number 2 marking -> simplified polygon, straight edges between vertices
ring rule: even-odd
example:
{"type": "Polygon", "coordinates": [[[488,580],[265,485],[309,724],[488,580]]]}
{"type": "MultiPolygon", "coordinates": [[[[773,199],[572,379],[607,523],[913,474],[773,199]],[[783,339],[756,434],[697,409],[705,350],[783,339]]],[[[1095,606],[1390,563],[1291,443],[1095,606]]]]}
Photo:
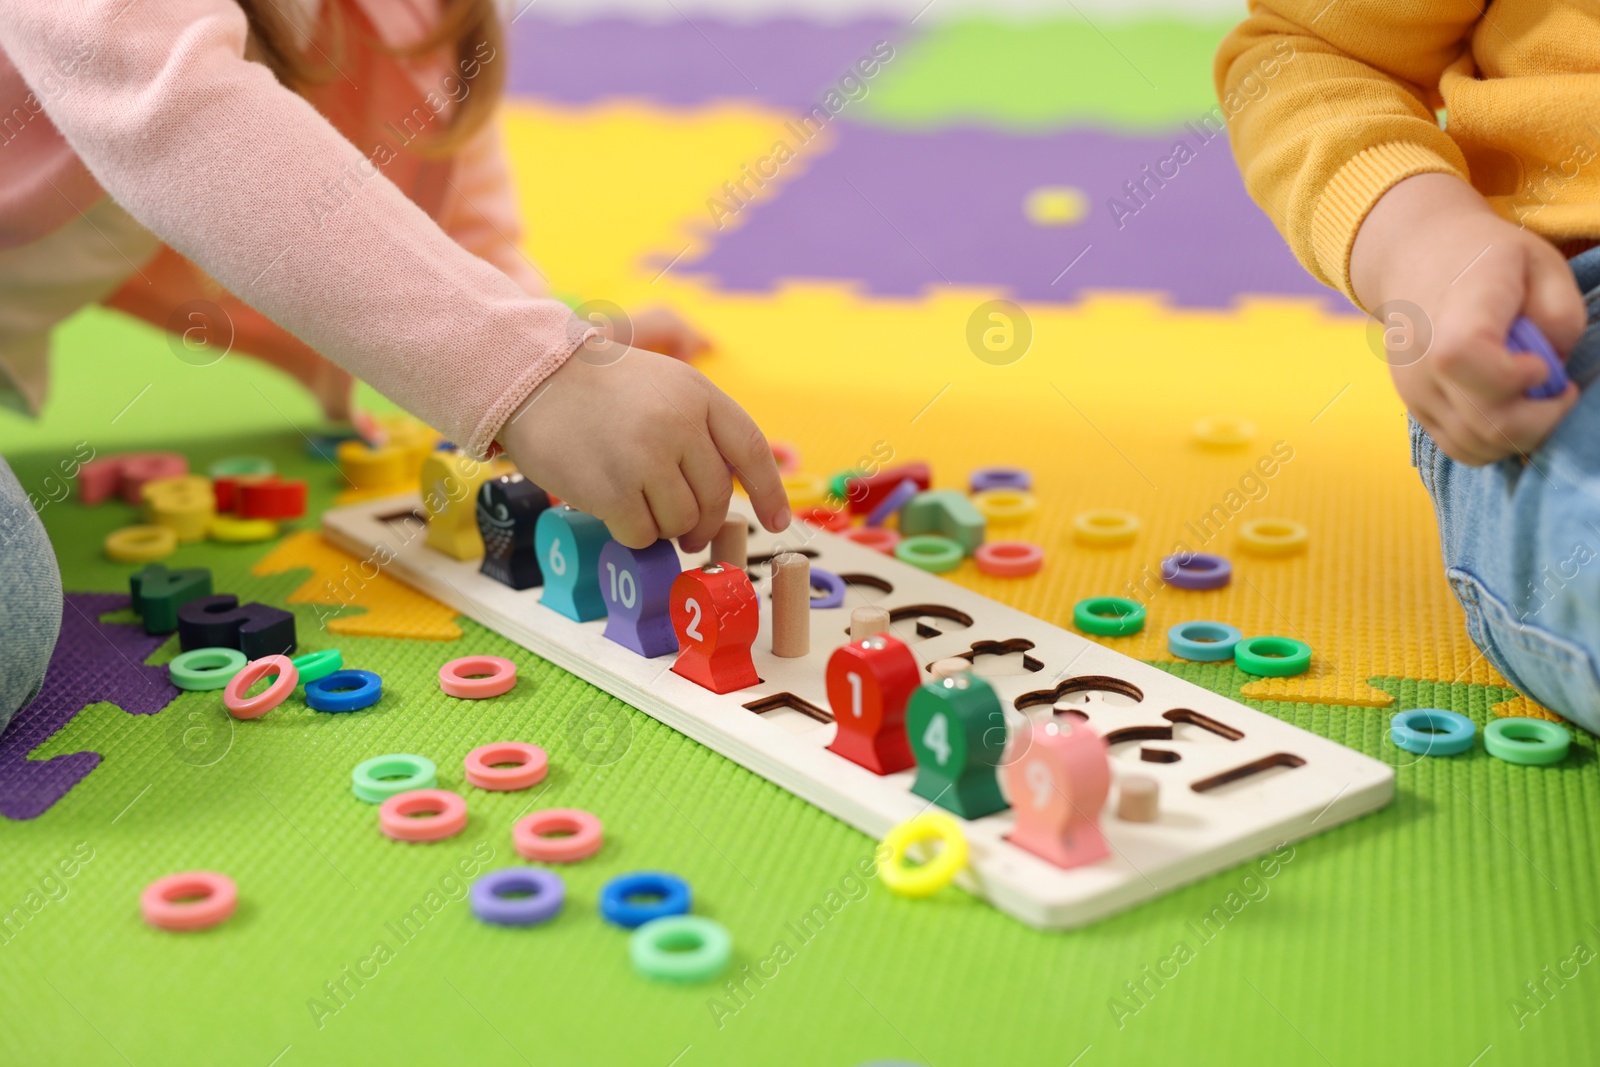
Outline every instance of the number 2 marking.
{"type": "Polygon", "coordinates": [[[697,600],[693,598],[687,598],[685,604],[686,609],[692,617],[685,629],[685,635],[694,640],[699,641],[704,640],[704,635],[700,632],[699,628],[702,617],[702,609],[697,600]]]}
{"type": "Polygon", "coordinates": [[[951,751],[948,735],[948,726],[944,715],[934,715],[930,721],[922,738],[924,745],[934,753],[938,765],[942,766],[950,759],[951,751]]]}
{"type": "Polygon", "coordinates": [[[851,671],[846,673],[846,679],[851,691],[851,712],[854,718],[861,718],[863,713],[863,682],[859,673],[851,671]]]}
{"type": "Polygon", "coordinates": [[[1049,768],[1044,762],[1036,760],[1028,764],[1025,773],[1025,780],[1032,793],[1033,805],[1037,808],[1044,808],[1047,804],[1054,787],[1053,776],[1049,768]]]}

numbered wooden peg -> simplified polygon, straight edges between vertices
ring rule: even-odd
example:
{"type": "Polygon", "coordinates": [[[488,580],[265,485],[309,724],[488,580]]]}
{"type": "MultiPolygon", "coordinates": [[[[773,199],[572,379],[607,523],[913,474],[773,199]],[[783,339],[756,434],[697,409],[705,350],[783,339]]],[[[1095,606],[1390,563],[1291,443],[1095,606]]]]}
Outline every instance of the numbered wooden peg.
{"type": "Polygon", "coordinates": [[[259,603],[238,604],[236,597],[227,593],[192,600],[177,611],[179,641],[182,651],[212,647],[240,649],[251,661],[269,655],[292,655],[296,647],[295,618],[290,612],[259,603]]]}
{"type": "Polygon", "coordinates": [[[537,519],[551,506],[548,494],[519,473],[497,476],[484,482],[477,493],[476,518],[484,549],[481,573],[514,589],[534,588],[544,583],[535,541],[537,519]]]}
{"type": "Polygon", "coordinates": [[[964,818],[975,819],[1004,809],[1007,805],[1000,791],[996,768],[1005,746],[1006,727],[1000,702],[990,683],[967,672],[922,685],[911,694],[906,711],[906,730],[918,770],[911,791],[964,818]]]}
{"type": "Polygon", "coordinates": [[[633,550],[613,540],[604,544],[599,557],[599,581],[607,612],[606,637],[648,658],[678,651],[679,645],[670,614],[670,600],[673,584],[681,572],[678,554],[670,542],[660,539],[643,550],[633,550]]]}
{"type": "Polygon", "coordinates": [[[1099,826],[1099,817],[1107,799],[1111,777],[1107,749],[1103,739],[1085,724],[1055,721],[1030,725],[1015,742],[1020,755],[1005,768],[1006,785],[1017,820],[1007,840],[1065,869],[1097,862],[1109,856],[1109,848],[1099,826]]]}
{"type": "Polygon", "coordinates": [[[604,617],[608,611],[599,580],[599,558],[602,549],[610,539],[604,524],[598,518],[565,506],[548,508],[537,519],[535,527],[535,545],[544,580],[541,604],[575,621],[584,622],[604,617]]]}
{"type": "Polygon", "coordinates": [[[715,563],[683,572],[671,585],[670,613],[681,651],[672,669],[676,673],[717,694],[732,692],[760,683],[750,652],[759,631],[759,599],[747,575],[740,569],[715,563]]]}
{"type": "Polygon", "coordinates": [[[131,609],[141,616],[146,632],[150,634],[172,633],[178,626],[178,610],[188,602],[213,595],[212,573],[206,568],[187,568],[169,571],[165,566],[153,562],[130,576],[131,609]]]}
{"type": "Polygon", "coordinates": [[[458,452],[434,451],[421,465],[421,491],[423,507],[428,516],[427,545],[458,560],[473,560],[483,555],[484,549],[476,518],[476,497],[482,482],[507,471],[494,464],[477,460],[458,452]]]}
{"type": "Polygon", "coordinates": [[[838,732],[828,749],[882,776],[910,768],[914,762],[906,731],[905,717],[906,703],[921,681],[916,657],[904,643],[888,634],[878,633],[835,649],[826,666],[826,689],[838,732]]]}

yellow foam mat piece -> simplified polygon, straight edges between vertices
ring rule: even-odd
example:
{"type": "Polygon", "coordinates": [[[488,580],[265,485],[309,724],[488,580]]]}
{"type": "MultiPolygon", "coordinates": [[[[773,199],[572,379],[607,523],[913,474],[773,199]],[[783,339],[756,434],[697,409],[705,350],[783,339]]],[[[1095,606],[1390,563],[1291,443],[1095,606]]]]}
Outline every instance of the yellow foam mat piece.
{"type": "Polygon", "coordinates": [[[361,560],[329,544],[316,531],[302,531],[289,536],[251,568],[256,576],[274,575],[307,568],[312,574],[286,598],[291,603],[335,606],[340,610],[326,619],[330,633],[353,636],[401,638],[445,641],[459,638],[462,632],[455,622],[456,611],[388,576],[372,562],[361,560]],[[347,613],[349,608],[365,609],[356,613],[347,613]]]}

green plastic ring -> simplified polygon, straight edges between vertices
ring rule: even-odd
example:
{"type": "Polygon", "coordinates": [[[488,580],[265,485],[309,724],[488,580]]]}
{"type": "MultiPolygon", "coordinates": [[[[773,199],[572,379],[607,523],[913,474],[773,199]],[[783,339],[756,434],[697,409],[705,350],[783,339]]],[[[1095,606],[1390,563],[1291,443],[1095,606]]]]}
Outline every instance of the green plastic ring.
{"type": "Polygon", "coordinates": [[[231,678],[248,664],[248,658],[239,650],[219,647],[207,647],[183,652],[169,663],[169,677],[173,685],[187,691],[203,691],[224,689],[231,678]]]}
{"type": "Polygon", "coordinates": [[[275,471],[275,464],[269,459],[262,456],[232,456],[218,460],[209,467],[209,477],[218,478],[273,475],[275,471]]]}
{"type": "Polygon", "coordinates": [[[829,480],[829,488],[832,495],[842,501],[848,500],[848,482],[852,479],[860,477],[861,473],[854,469],[834,473],[829,480]]]}
{"type": "Polygon", "coordinates": [[[343,668],[342,653],[338,648],[320,650],[293,658],[292,661],[299,673],[299,684],[302,685],[325,677],[343,668]]]}
{"type": "Polygon", "coordinates": [[[1286,677],[1302,674],[1309,669],[1313,653],[1310,645],[1296,639],[1277,636],[1255,636],[1239,641],[1234,647],[1234,659],[1238,668],[1249,674],[1264,677],[1286,677]]]}
{"type": "Polygon", "coordinates": [[[1132,599],[1110,596],[1085,598],[1075,604],[1073,610],[1074,625],[1082,632],[1098,636],[1122,636],[1134,634],[1143,629],[1146,619],[1146,608],[1132,599]]]}
{"type": "Polygon", "coordinates": [[[417,789],[429,789],[437,787],[437,773],[435,764],[425,757],[409,754],[390,754],[369,759],[357,765],[352,772],[352,791],[357,798],[368,803],[380,803],[393,795],[417,789]]]}
{"type": "Polygon", "coordinates": [[[677,982],[696,982],[710,980],[726,969],[732,954],[732,937],[721,924],[702,916],[678,915],[655,919],[640,926],[631,936],[629,950],[633,965],[640,974],[653,979],[677,982]]]}
{"type": "Polygon", "coordinates": [[[1522,717],[1512,717],[1493,720],[1484,729],[1485,746],[1491,755],[1510,763],[1524,765],[1549,765],[1560,761],[1568,755],[1571,739],[1570,732],[1558,724],[1544,720],[1522,717]]]}
{"type": "Polygon", "coordinates": [[[962,547],[954,540],[938,535],[926,534],[904,538],[895,545],[894,552],[897,559],[932,573],[943,573],[957,568],[965,557],[962,547]]]}

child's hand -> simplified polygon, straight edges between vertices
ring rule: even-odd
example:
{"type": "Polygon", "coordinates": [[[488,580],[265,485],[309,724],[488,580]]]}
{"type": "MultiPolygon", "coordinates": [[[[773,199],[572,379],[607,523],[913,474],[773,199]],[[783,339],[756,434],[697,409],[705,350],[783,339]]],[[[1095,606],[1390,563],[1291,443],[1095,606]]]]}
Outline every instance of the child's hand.
{"type": "Polygon", "coordinates": [[[1546,368],[1536,355],[1508,353],[1504,340],[1514,318],[1521,313],[1536,323],[1559,352],[1568,353],[1584,331],[1587,310],[1564,258],[1551,243],[1498,217],[1475,190],[1450,174],[1424,174],[1402,181],[1381,198],[1362,225],[1349,260],[1352,285],[1364,305],[1376,312],[1387,302],[1409,302],[1422,312],[1423,323],[1409,322],[1405,309],[1385,316],[1384,328],[1431,332],[1431,344],[1423,354],[1396,352],[1389,359],[1395,384],[1406,405],[1446,455],[1477,466],[1536,449],[1579,398],[1575,385],[1551,400],[1528,400],[1522,393],[1546,379],[1546,368]]]}
{"type": "Polygon", "coordinates": [[[677,538],[686,553],[703,549],[724,522],[732,488],[730,466],[742,482],[764,527],[776,533],[789,526],[790,512],[771,449],[758,427],[736,403],[693,368],[669,357],[593,337],[550,377],[502,430],[499,439],[519,469],[540,486],[579,509],[603,520],[619,543],[641,549],[659,538],[677,538]]]}
{"type": "Polygon", "coordinates": [[[710,341],[673,310],[665,308],[652,308],[633,316],[619,331],[630,336],[618,336],[619,329],[608,322],[600,328],[605,336],[636,348],[667,355],[675,359],[688,360],[707,351],[711,348],[710,341]]]}

